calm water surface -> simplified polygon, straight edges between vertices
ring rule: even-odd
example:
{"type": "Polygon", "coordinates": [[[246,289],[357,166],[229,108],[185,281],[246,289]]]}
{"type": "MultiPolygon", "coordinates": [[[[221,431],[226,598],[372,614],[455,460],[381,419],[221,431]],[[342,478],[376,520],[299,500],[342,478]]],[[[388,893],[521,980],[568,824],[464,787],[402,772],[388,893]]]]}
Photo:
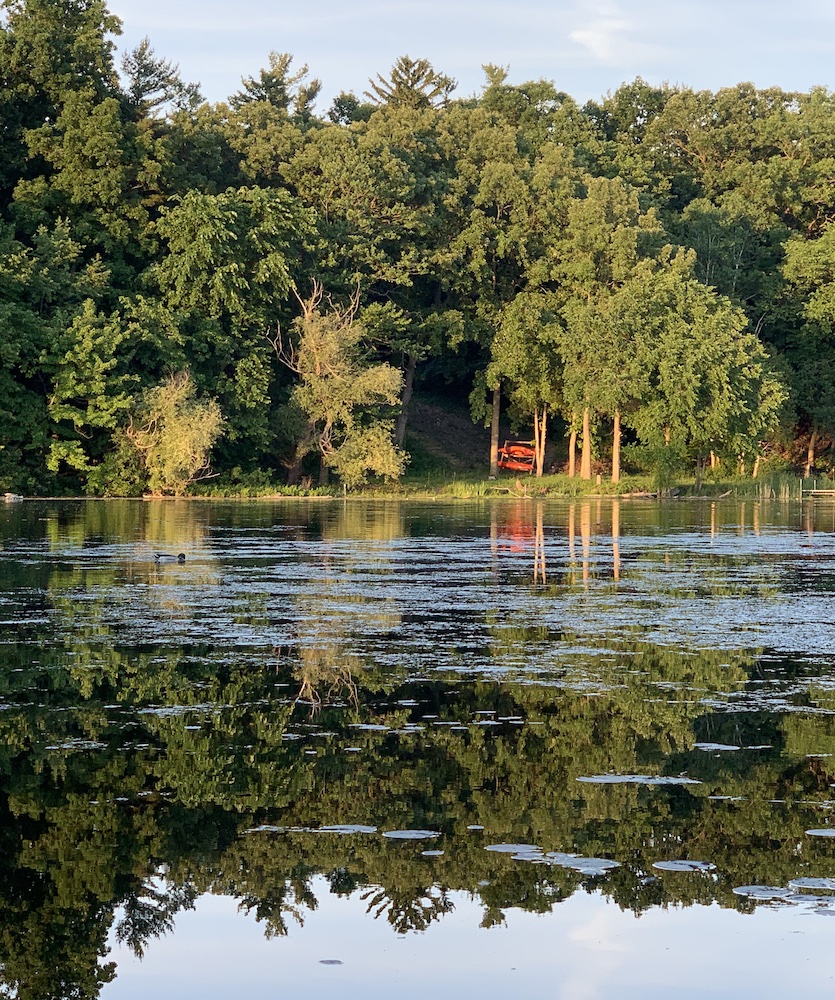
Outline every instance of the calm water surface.
{"type": "Polygon", "coordinates": [[[835,862],[835,504],[508,500],[477,504],[29,502],[0,506],[0,994],[23,998],[340,997],[625,998],[830,996],[835,978],[835,862]],[[157,552],[186,554],[185,562],[154,560],[157,552]]]}

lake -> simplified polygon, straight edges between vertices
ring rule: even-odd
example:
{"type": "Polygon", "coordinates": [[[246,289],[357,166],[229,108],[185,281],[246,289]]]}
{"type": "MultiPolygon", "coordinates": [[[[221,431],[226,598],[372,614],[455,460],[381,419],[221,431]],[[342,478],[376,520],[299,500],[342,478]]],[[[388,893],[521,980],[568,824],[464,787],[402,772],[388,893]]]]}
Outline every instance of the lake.
{"type": "Polygon", "coordinates": [[[0,505],[0,995],[41,998],[331,998],[650,998],[830,996],[835,977],[835,719],[835,504],[819,501],[507,500],[470,503],[323,501],[30,501],[0,505]]]}

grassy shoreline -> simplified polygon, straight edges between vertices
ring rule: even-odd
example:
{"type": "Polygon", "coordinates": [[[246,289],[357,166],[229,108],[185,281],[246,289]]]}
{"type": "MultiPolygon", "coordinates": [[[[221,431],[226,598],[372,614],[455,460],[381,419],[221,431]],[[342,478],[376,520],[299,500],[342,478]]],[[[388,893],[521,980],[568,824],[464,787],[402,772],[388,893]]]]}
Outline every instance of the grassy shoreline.
{"type": "Polygon", "coordinates": [[[805,479],[797,475],[782,472],[758,477],[730,477],[704,480],[698,487],[693,478],[661,484],[650,475],[628,475],[616,484],[601,476],[585,480],[563,474],[548,475],[541,478],[504,475],[497,479],[468,475],[436,475],[407,477],[399,483],[370,485],[347,493],[339,485],[302,489],[270,484],[248,485],[218,484],[209,489],[197,489],[190,495],[196,499],[291,499],[306,498],[368,500],[416,500],[439,499],[449,500],[614,498],[629,499],[768,499],[797,500],[810,495],[813,489],[835,491],[835,481],[821,477],[805,479]]]}
{"type": "Polygon", "coordinates": [[[120,499],[149,500],[328,500],[339,499],[356,501],[379,500],[465,500],[613,498],[642,500],[719,499],[799,500],[814,497],[835,499],[835,481],[824,477],[803,478],[795,474],[781,472],[755,478],[746,477],[706,479],[697,487],[695,480],[683,478],[663,485],[648,475],[627,475],[617,485],[602,477],[585,480],[561,474],[539,477],[504,475],[496,479],[468,475],[437,475],[408,477],[398,483],[370,485],[347,493],[337,484],[326,487],[287,487],[260,476],[257,482],[199,484],[186,494],[179,496],[146,495],[139,497],[95,496],[27,496],[19,499],[64,501],[120,499]]]}

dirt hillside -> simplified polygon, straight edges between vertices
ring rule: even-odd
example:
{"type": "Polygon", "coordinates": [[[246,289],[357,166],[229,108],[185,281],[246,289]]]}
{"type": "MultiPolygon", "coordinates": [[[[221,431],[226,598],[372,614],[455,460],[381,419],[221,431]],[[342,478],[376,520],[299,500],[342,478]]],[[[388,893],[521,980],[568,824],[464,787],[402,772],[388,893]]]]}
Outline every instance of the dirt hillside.
{"type": "Polygon", "coordinates": [[[485,474],[489,466],[490,433],[488,428],[474,425],[467,407],[416,396],[411,400],[405,443],[405,447],[413,456],[412,467],[414,471],[423,471],[431,468],[439,471],[485,474]]]}

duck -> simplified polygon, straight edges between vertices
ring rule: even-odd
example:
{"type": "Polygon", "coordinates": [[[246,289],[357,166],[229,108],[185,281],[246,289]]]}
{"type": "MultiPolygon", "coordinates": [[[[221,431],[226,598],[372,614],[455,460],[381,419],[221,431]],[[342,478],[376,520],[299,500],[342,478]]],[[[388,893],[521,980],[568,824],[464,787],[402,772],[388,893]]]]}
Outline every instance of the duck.
{"type": "Polygon", "coordinates": [[[185,554],[181,552],[175,556],[169,553],[157,552],[154,555],[154,559],[156,563],[167,562],[176,562],[181,564],[185,562],[186,558],[185,554]]]}

